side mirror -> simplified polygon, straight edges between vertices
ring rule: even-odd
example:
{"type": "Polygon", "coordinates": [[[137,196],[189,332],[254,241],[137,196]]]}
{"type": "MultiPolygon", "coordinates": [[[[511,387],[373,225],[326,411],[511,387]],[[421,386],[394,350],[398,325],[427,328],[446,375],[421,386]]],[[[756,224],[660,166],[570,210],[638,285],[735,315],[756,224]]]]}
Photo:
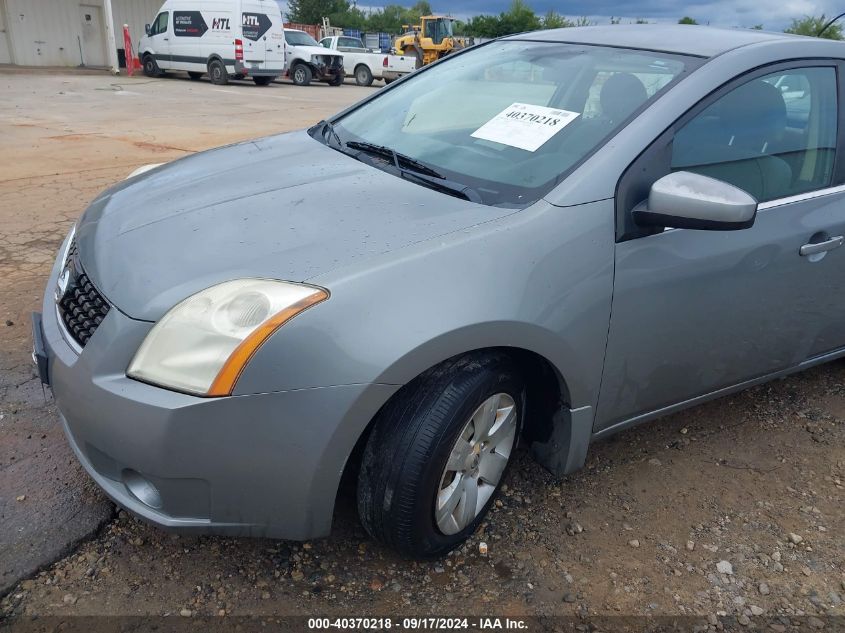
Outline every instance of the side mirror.
{"type": "Polygon", "coordinates": [[[679,171],[663,177],[652,185],[648,200],[635,208],[632,213],[634,221],[641,226],[711,230],[737,230],[749,228],[754,224],[758,204],[755,198],[743,190],[720,180],[689,172],[679,171]]]}
{"type": "Polygon", "coordinates": [[[151,28],[150,24],[145,24],[145,32],[148,37],[151,33],[151,28]]]}

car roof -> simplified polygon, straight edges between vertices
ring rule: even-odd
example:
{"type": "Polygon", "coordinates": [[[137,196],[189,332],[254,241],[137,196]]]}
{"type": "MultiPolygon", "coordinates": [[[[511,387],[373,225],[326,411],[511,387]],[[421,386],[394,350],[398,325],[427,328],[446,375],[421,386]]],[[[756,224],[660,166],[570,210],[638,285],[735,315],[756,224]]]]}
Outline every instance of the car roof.
{"type": "Polygon", "coordinates": [[[592,44],[666,52],[707,57],[712,57],[736,48],[762,42],[782,41],[794,43],[798,42],[811,47],[820,40],[815,38],[743,28],[726,29],[707,26],[668,24],[631,24],[564,28],[518,34],[507,39],[513,39],[592,44]]]}

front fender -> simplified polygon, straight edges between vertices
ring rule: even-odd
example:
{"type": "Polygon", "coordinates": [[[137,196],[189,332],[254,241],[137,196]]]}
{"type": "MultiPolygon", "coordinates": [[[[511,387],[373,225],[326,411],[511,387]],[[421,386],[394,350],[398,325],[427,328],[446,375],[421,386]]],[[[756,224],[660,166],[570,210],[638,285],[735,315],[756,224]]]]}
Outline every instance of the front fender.
{"type": "Polygon", "coordinates": [[[612,199],[573,207],[554,207],[542,201],[527,209],[494,220],[373,257],[307,280],[330,290],[331,298],[291,320],[267,341],[248,364],[234,390],[238,394],[360,383],[405,384],[430,367],[455,355],[483,347],[521,347],[542,355],[557,369],[569,388],[572,407],[595,406],[602,369],[612,295],[614,235],[614,207],[612,199]]]}
{"type": "Polygon", "coordinates": [[[374,382],[386,384],[406,384],[428,369],[454,356],[478,350],[497,347],[514,348],[533,352],[546,359],[550,351],[556,350],[562,358],[571,357],[575,352],[567,343],[554,333],[535,324],[515,321],[490,321],[468,325],[443,333],[422,343],[398,358],[377,377],[374,382]]]}

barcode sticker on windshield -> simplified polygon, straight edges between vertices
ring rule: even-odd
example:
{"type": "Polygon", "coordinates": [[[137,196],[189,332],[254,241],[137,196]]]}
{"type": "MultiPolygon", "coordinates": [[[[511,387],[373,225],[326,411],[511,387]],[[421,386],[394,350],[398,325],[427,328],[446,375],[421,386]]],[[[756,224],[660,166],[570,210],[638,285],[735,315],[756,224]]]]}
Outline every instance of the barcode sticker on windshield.
{"type": "Polygon", "coordinates": [[[557,133],[578,117],[580,113],[534,105],[521,103],[514,103],[472,133],[472,137],[495,142],[533,152],[538,149],[557,133]]]}

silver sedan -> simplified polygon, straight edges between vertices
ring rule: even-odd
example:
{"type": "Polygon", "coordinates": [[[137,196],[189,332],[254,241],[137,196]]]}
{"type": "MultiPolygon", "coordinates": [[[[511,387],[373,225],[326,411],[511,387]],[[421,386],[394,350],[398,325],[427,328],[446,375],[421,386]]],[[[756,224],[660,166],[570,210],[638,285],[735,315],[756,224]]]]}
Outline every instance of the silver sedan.
{"type": "Polygon", "coordinates": [[[582,467],[590,443],[645,420],[845,355],[845,169],[840,88],[845,44],[748,30],[639,25],[554,30],[513,36],[460,52],[415,73],[307,131],[275,136],[197,154],[128,179],[95,198],[64,243],[47,286],[42,314],[34,317],[34,355],[42,380],[52,386],[68,439],[88,473],[123,507],[160,526],[187,531],[306,539],[328,535],[341,476],[354,478],[361,521],[371,535],[409,556],[441,556],[472,533],[486,514],[520,443],[557,476],[582,467]]]}

